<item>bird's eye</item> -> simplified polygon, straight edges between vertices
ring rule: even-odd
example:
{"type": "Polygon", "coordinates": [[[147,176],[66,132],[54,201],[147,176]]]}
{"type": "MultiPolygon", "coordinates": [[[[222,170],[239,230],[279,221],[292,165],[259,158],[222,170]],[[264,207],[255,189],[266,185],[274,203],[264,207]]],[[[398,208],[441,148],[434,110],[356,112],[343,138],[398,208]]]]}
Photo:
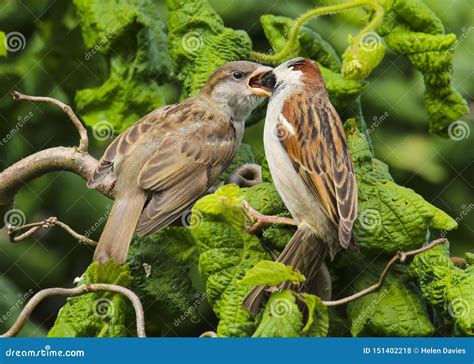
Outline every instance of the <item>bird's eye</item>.
{"type": "Polygon", "coordinates": [[[232,75],[233,78],[239,80],[237,79],[242,79],[243,77],[243,73],[241,72],[233,72],[232,75]]]}

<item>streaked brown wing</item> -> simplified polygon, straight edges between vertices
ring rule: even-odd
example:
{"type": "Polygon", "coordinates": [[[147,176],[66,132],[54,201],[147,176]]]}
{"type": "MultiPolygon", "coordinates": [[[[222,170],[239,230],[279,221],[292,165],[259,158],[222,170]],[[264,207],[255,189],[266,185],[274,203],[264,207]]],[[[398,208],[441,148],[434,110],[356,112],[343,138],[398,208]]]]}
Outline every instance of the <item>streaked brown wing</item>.
{"type": "Polygon", "coordinates": [[[279,135],[285,135],[281,142],[293,163],[294,167],[313,196],[321,205],[328,218],[339,228],[339,237],[341,245],[346,248],[351,244],[352,232],[352,226],[357,214],[357,190],[354,172],[347,145],[341,120],[328,99],[307,97],[300,93],[289,98],[284,104],[282,115],[293,129],[293,133],[287,130],[284,122],[278,123],[279,135]]]}
{"type": "Polygon", "coordinates": [[[165,138],[155,153],[143,167],[138,177],[138,184],[142,189],[154,191],[153,195],[142,214],[136,231],[141,234],[150,234],[173,221],[193,205],[195,201],[202,196],[231,162],[237,147],[236,134],[231,125],[225,120],[213,120],[211,115],[196,115],[197,121],[165,138]]]}
{"type": "Polygon", "coordinates": [[[114,163],[123,159],[124,157],[129,155],[137,145],[137,141],[143,137],[160,118],[162,118],[166,111],[173,107],[175,105],[170,105],[154,111],[145,116],[122,133],[110,144],[101,158],[96,169],[88,182],[88,187],[93,188],[97,186],[114,168],[114,163]]]}

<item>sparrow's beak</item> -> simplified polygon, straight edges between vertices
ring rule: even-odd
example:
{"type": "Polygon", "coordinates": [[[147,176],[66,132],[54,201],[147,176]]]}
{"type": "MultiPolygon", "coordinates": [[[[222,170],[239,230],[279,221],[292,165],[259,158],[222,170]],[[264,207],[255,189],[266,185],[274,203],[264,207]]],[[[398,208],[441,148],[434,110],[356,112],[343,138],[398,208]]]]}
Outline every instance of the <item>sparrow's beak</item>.
{"type": "Polygon", "coordinates": [[[270,97],[273,87],[275,83],[274,80],[274,76],[272,72],[273,68],[265,66],[259,66],[249,77],[248,82],[248,86],[253,93],[258,96],[266,97],[270,97]]]}

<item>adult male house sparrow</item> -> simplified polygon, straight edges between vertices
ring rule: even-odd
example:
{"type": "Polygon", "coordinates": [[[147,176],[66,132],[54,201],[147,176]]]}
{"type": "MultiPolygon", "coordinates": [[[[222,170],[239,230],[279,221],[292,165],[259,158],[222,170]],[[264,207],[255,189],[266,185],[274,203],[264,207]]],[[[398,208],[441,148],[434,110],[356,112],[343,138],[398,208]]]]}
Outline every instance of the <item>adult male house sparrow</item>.
{"type": "Polygon", "coordinates": [[[176,220],[202,196],[229,165],[240,145],[246,119],[262,98],[271,94],[260,83],[252,87],[252,82],[272,69],[252,62],[237,61],[224,64],[212,74],[199,94],[180,103],[163,107],[148,114],[117,137],[106,150],[89,182],[89,187],[94,187],[111,173],[115,178],[116,198],[94,254],[94,259],[102,263],[110,258],[122,264],[126,259],[130,243],[135,231],[142,235],[150,234],[176,220]]]}
{"type": "MultiPolygon", "coordinates": [[[[268,106],[264,130],[264,144],[266,157],[275,186],[298,227],[297,231],[279,257],[278,261],[301,271],[306,278],[304,285],[298,289],[305,292],[314,292],[315,279],[327,252],[333,257],[341,247],[347,248],[356,244],[352,234],[352,227],[357,214],[357,190],[356,181],[342,123],[336,111],[330,102],[320,70],[312,60],[300,58],[287,61],[263,77],[259,81],[274,89],[268,106]]],[[[255,313],[264,294],[264,287],[256,287],[245,299],[244,304],[250,311],[255,313]]]]}

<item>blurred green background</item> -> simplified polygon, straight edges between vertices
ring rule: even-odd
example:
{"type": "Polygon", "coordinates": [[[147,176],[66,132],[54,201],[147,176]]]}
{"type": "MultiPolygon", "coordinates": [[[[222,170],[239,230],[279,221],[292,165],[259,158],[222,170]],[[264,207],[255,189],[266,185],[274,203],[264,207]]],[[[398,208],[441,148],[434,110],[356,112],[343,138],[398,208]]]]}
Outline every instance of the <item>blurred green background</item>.
{"type": "MultiPolygon", "coordinates": [[[[79,142],[77,132],[62,112],[50,105],[13,102],[9,94],[15,89],[26,94],[55,97],[74,107],[80,117],[82,111],[75,106],[74,99],[77,90],[100,86],[108,77],[107,61],[100,53],[87,57],[89,50],[83,42],[79,21],[71,1],[17,0],[1,0],[0,5],[0,30],[6,33],[17,31],[25,37],[24,48],[0,58],[0,140],[9,134],[8,142],[0,145],[0,170],[37,151],[57,145],[73,146],[79,142]]],[[[433,204],[459,220],[459,229],[448,234],[453,254],[461,254],[467,250],[473,251],[474,215],[473,195],[474,167],[473,133],[458,141],[442,138],[428,133],[428,118],[423,103],[423,79],[403,57],[390,52],[369,79],[370,85],[362,95],[363,112],[368,124],[377,157],[387,163],[397,183],[412,188],[433,204]]],[[[80,276],[89,263],[92,255],[91,248],[81,245],[57,227],[16,244],[8,242],[5,229],[0,232],[0,313],[10,311],[13,303],[31,289],[35,291],[52,286],[72,286],[75,277],[80,276]]],[[[111,202],[97,192],[88,190],[83,180],[73,174],[59,172],[46,175],[25,186],[17,196],[16,205],[25,215],[28,223],[55,215],[79,232],[86,232],[103,216],[111,202]]],[[[468,101],[472,113],[462,118],[472,122],[474,105],[474,39],[473,4],[465,0],[425,0],[443,21],[447,32],[455,33],[461,40],[454,56],[454,85],[468,101]]],[[[252,39],[255,50],[269,51],[258,17],[267,13],[295,18],[316,5],[322,5],[330,1],[212,0],[212,4],[228,27],[247,30],[252,39]]],[[[356,34],[362,24],[363,11],[355,10],[342,14],[312,20],[309,24],[341,53],[346,47],[348,34],[356,34]]],[[[41,336],[51,326],[64,299],[52,298],[41,304],[24,334],[41,336]]],[[[256,155],[262,155],[261,131],[263,122],[247,128],[245,140],[253,146],[256,155]]],[[[168,102],[176,101],[180,93],[180,83],[171,78],[167,87],[161,89],[162,97],[168,102]]],[[[91,138],[91,154],[98,158],[111,139],[99,142],[91,138]]],[[[15,309],[6,320],[0,319],[1,332],[9,325],[20,309],[15,309]]],[[[166,20],[166,8],[160,0],[161,16],[166,20]]],[[[98,240],[101,227],[91,237],[98,240]]]]}

